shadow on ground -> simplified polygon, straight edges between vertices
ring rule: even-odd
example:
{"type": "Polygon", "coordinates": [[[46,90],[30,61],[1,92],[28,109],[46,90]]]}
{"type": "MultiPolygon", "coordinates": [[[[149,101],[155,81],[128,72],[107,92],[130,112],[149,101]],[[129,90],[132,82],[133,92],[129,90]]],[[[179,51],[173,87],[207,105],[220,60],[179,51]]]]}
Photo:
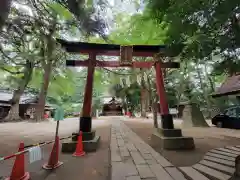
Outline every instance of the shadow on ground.
{"type": "Polygon", "coordinates": [[[151,139],[151,135],[153,130],[153,125],[150,123],[142,123],[136,122],[130,121],[132,122],[125,121],[124,123],[130,127],[130,128],[156,151],[160,153],[174,165],[177,166],[190,166],[195,164],[201,160],[202,160],[204,155],[210,150],[216,148],[228,146],[231,146],[240,145],[240,140],[237,138],[224,136],[215,137],[207,135],[209,134],[202,135],[198,137],[194,137],[193,134],[194,132],[189,131],[185,132],[184,133],[185,136],[193,136],[196,148],[195,150],[188,150],[180,151],[182,150],[175,151],[163,150],[159,143],[155,141],[154,143],[151,139]]]}

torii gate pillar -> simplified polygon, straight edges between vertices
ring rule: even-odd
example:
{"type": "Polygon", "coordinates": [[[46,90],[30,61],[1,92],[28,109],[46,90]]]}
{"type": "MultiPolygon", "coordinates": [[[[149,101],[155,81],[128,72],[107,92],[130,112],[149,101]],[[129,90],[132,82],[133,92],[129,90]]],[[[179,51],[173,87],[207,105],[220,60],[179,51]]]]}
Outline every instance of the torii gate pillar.
{"type": "Polygon", "coordinates": [[[152,133],[152,140],[154,141],[161,142],[161,145],[163,149],[173,150],[182,149],[193,149],[195,148],[194,141],[192,137],[184,137],[183,138],[181,129],[174,129],[173,119],[171,114],[169,113],[169,109],[167,101],[166,96],[163,77],[161,66],[161,61],[157,61],[155,64],[156,76],[156,80],[157,92],[160,100],[161,120],[161,128],[157,129],[157,132],[152,133]]]}
{"type": "Polygon", "coordinates": [[[161,62],[157,61],[155,65],[156,77],[156,83],[157,91],[160,101],[161,119],[161,127],[164,129],[174,129],[173,120],[172,116],[173,115],[169,114],[169,109],[166,97],[166,94],[164,84],[163,76],[161,66],[161,62]]]}
{"type": "Polygon", "coordinates": [[[92,98],[93,86],[94,78],[94,74],[96,62],[96,54],[91,53],[90,55],[89,53],[89,58],[87,72],[87,77],[85,87],[84,99],[81,116],[80,115],[79,131],[86,132],[91,132],[92,128],[92,119],[91,114],[92,98]]]}
{"type": "Polygon", "coordinates": [[[94,78],[94,74],[96,63],[96,54],[94,53],[89,53],[89,56],[87,68],[87,75],[85,87],[84,100],[79,122],[79,128],[77,133],[73,133],[72,141],[68,142],[63,142],[62,145],[62,152],[72,153],[75,151],[76,147],[76,143],[78,139],[79,132],[82,131],[82,135],[83,145],[84,151],[89,152],[96,151],[99,145],[100,141],[100,136],[96,135],[94,130],[92,130],[92,119],[91,114],[92,102],[93,86],[94,78]]]}

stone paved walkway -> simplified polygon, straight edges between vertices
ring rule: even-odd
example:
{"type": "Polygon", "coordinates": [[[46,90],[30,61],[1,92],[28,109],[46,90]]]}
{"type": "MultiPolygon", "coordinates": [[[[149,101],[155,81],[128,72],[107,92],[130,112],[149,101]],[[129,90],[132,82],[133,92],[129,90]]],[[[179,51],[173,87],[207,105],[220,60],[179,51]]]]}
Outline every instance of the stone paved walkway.
{"type": "Polygon", "coordinates": [[[112,175],[112,180],[160,180],[158,179],[171,180],[175,179],[182,180],[186,180],[182,173],[176,168],[167,160],[153,149],[136,135],[133,131],[120,121],[114,121],[112,125],[111,134],[111,153],[112,175]]]}
{"type": "Polygon", "coordinates": [[[175,167],[166,159],[158,153],[152,148],[142,140],[129,128],[122,122],[114,119],[111,130],[111,150],[112,180],[209,180],[213,179],[226,180],[230,179],[234,172],[234,158],[238,155],[240,155],[240,146],[220,148],[209,151],[204,157],[202,161],[192,166],[186,167],[175,167]]]}

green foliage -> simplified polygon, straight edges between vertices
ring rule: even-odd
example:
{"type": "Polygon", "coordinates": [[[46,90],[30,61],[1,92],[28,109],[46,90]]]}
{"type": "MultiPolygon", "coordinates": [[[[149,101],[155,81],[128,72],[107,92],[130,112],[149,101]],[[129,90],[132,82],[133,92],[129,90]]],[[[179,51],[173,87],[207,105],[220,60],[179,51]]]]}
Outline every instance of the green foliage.
{"type": "MultiPolygon", "coordinates": [[[[143,12],[130,15],[126,13],[120,13],[115,16],[115,26],[106,39],[106,24],[100,15],[92,19],[92,14],[96,12],[97,8],[93,6],[94,1],[90,0],[85,2],[76,0],[35,1],[27,0],[27,5],[32,12],[33,16],[15,7],[12,8],[11,13],[6,25],[1,34],[1,59],[0,67],[5,73],[1,80],[2,87],[15,89],[20,81],[26,60],[31,60],[35,65],[31,81],[26,90],[38,95],[43,83],[43,70],[39,67],[44,67],[44,63],[53,63],[47,97],[48,102],[52,104],[61,104],[67,112],[80,111],[83,101],[87,73],[87,69],[83,67],[82,71],[66,69],[64,63],[66,59],[66,55],[56,43],[55,38],[71,37],[97,43],[110,43],[126,45],[142,44],[153,45],[168,45],[165,52],[178,57],[173,60],[181,61],[181,68],[177,70],[167,70],[166,87],[168,101],[170,107],[185,101],[195,101],[203,108],[208,109],[208,105],[216,103],[227,104],[227,101],[214,100],[209,97],[219,83],[223,81],[227,74],[231,75],[238,72],[240,67],[239,60],[240,36],[239,13],[240,2],[225,0],[221,1],[217,0],[209,1],[203,0],[179,0],[173,1],[167,0],[145,0],[147,6],[143,12]]],[[[102,104],[101,98],[109,89],[112,94],[121,98],[132,112],[139,112],[141,101],[141,92],[145,87],[151,95],[151,99],[155,98],[156,92],[154,71],[150,70],[121,69],[109,70],[99,68],[95,70],[94,77],[93,102],[93,109],[100,109],[102,104]]],[[[136,61],[147,61],[151,58],[135,58],[136,61]]],[[[135,0],[136,9],[140,9],[140,1],[135,0]]],[[[109,5],[99,2],[101,7],[109,5]]],[[[106,57],[101,57],[103,61],[106,57]]]]}
{"type": "Polygon", "coordinates": [[[109,39],[113,42],[117,44],[128,45],[140,45],[144,44],[155,45],[163,44],[165,37],[165,32],[164,25],[160,24],[156,24],[154,20],[144,21],[145,17],[141,17],[143,16],[138,14],[136,15],[130,16],[122,14],[119,14],[116,21],[118,22],[119,17],[119,21],[118,28],[110,34],[109,39]]]}

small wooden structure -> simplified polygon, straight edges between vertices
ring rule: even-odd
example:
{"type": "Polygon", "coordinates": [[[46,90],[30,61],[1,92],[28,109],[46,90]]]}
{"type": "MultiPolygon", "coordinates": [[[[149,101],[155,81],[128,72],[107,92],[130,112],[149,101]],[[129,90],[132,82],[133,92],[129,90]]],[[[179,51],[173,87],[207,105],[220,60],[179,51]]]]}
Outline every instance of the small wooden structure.
{"type": "Polygon", "coordinates": [[[215,98],[224,96],[233,95],[239,96],[240,94],[240,74],[237,74],[230,77],[227,77],[226,79],[221,86],[217,89],[215,93],[212,94],[212,97],[215,98]]]}
{"type": "MultiPolygon", "coordinates": [[[[112,98],[111,100],[106,102],[106,101],[104,102],[102,112],[102,116],[119,116],[123,115],[123,107],[121,101],[116,99],[117,98],[113,97],[112,98]]],[[[107,99],[106,97],[105,99],[107,99]]]]}
{"type": "MultiPolygon", "coordinates": [[[[19,116],[24,119],[33,118],[34,118],[34,114],[37,102],[37,97],[33,95],[29,94],[23,94],[20,99],[19,108],[19,116]]],[[[11,101],[13,94],[13,92],[4,90],[0,90],[0,121],[6,117],[11,107],[10,101],[11,101]]],[[[52,111],[55,109],[50,106],[51,105],[46,105],[45,108],[45,113],[49,115],[49,117],[51,117],[52,111]]]]}

